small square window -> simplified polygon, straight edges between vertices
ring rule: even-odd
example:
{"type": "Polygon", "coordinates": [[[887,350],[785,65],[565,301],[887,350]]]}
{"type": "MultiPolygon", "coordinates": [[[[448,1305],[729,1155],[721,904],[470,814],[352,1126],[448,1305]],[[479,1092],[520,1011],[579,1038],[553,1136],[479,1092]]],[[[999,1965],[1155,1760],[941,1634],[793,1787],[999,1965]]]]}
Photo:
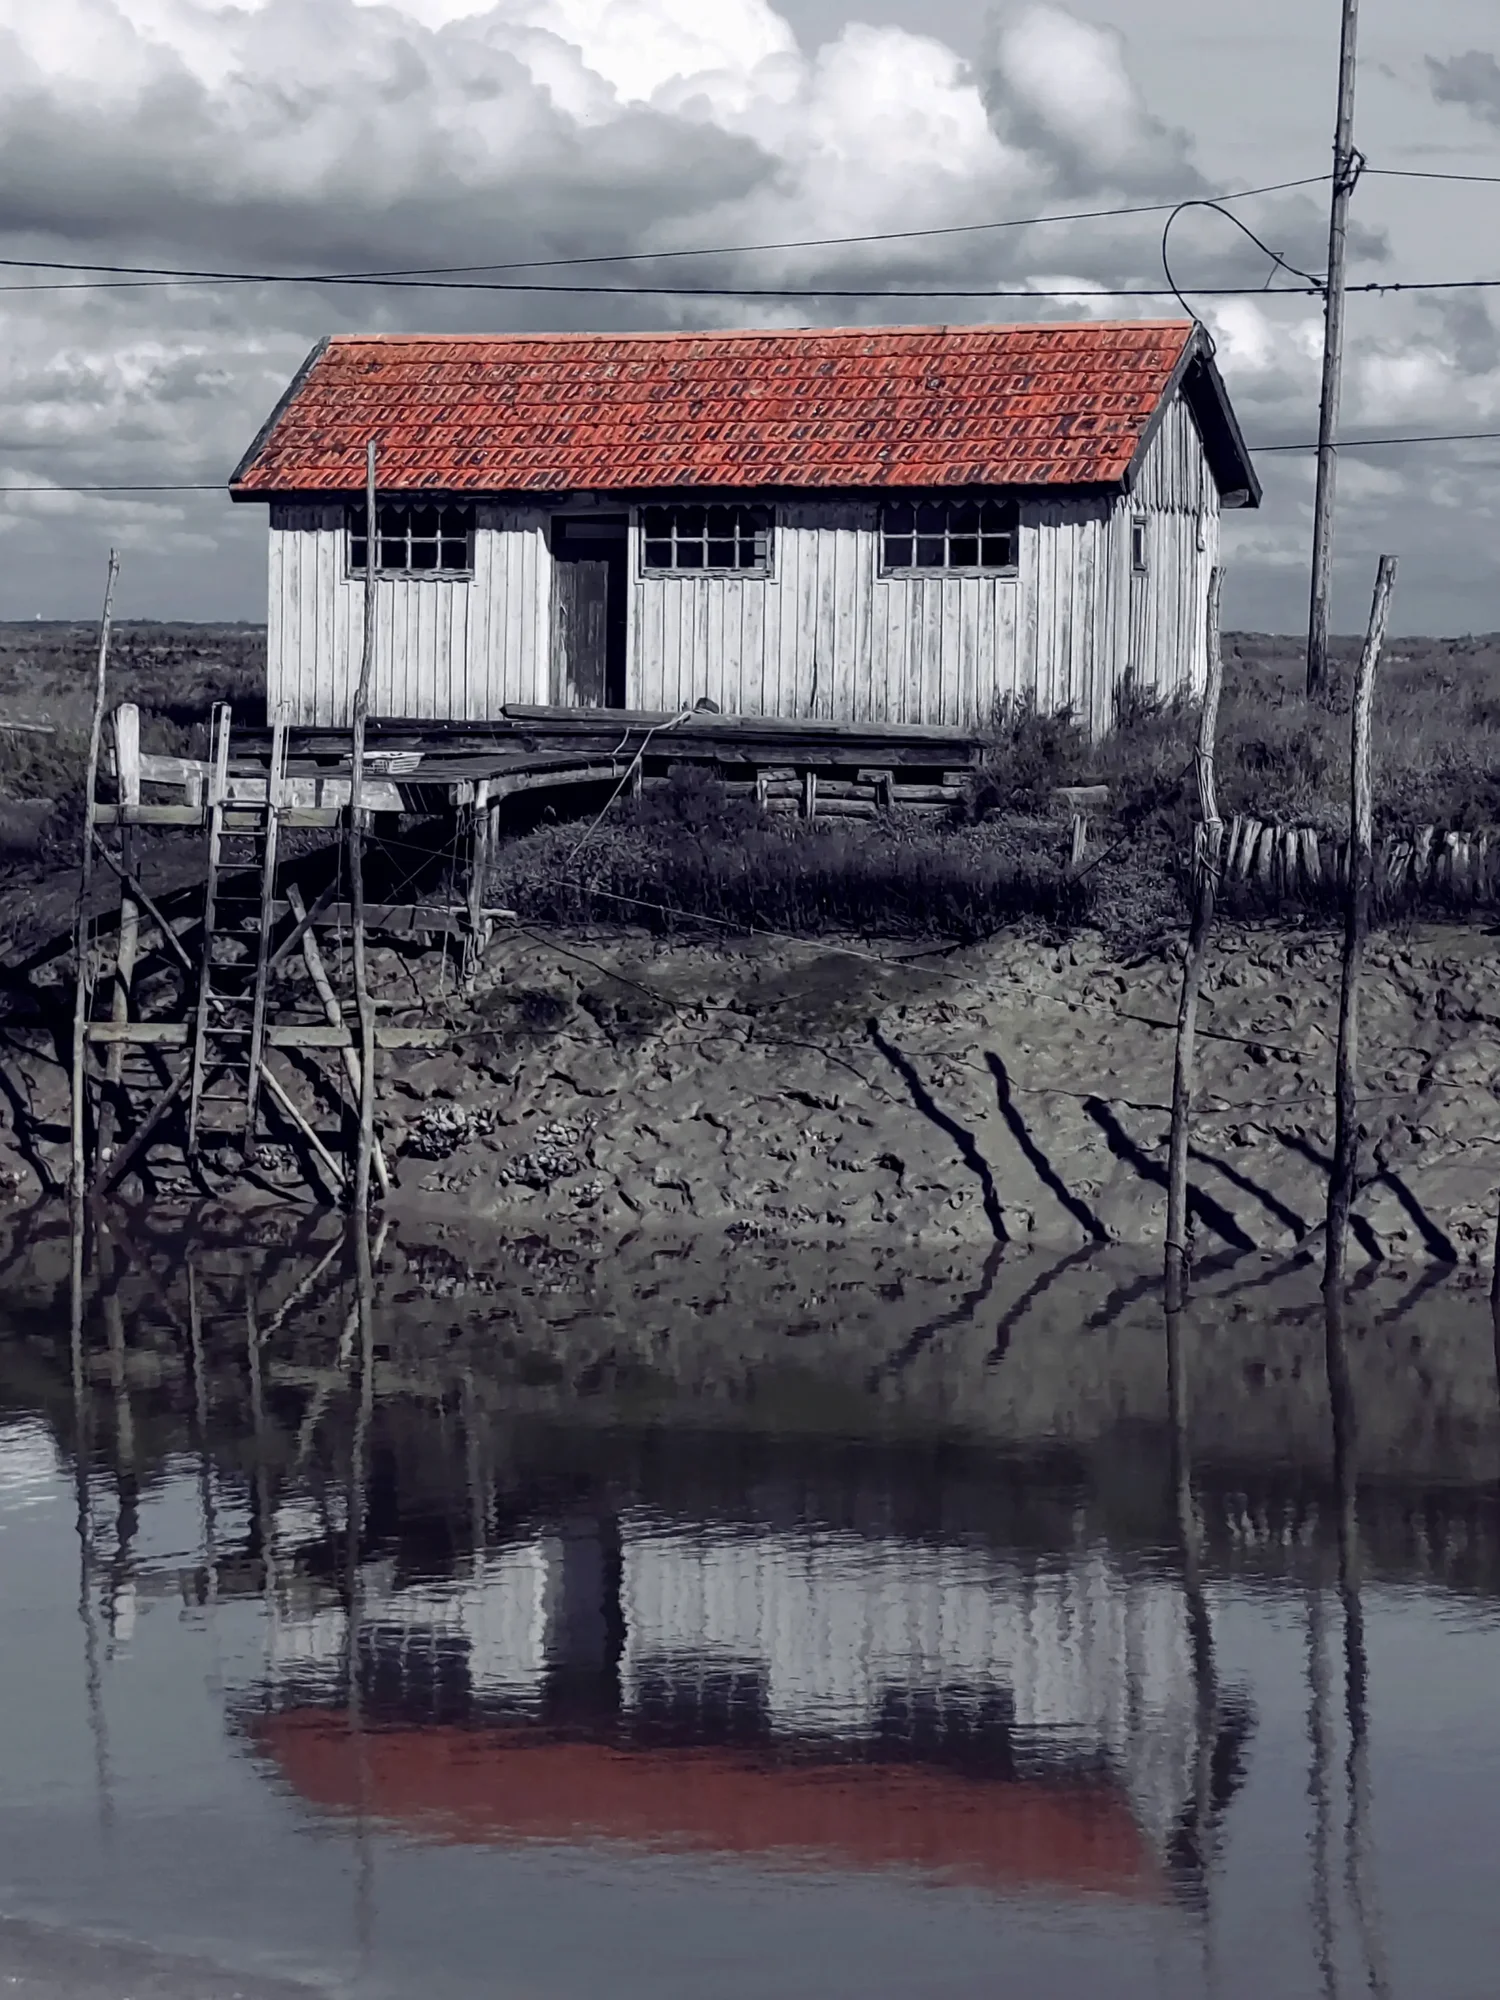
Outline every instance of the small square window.
{"type": "MultiPolygon", "coordinates": [[[[472,571],[474,515],[472,507],[380,502],[378,506],[377,567],[385,574],[467,574],[472,571]]],[[[366,509],[361,502],[350,507],[347,516],[348,563],[351,574],[363,574],[367,563],[366,509]]]]}
{"type": "Polygon", "coordinates": [[[733,504],[650,506],[641,511],[643,566],[649,571],[671,573],[710,572],[752,575],[769,575],[771,552],[771,514],[767,508],[733,504]]]}
{"type": "Polygon", "coordinates": [[[888,573],[1010,573],[1016,568],[1019,521],[1018,505],[1011,500],[940,500],[917,503],[893,502],[882,513],[882,568],[888,573]]]}

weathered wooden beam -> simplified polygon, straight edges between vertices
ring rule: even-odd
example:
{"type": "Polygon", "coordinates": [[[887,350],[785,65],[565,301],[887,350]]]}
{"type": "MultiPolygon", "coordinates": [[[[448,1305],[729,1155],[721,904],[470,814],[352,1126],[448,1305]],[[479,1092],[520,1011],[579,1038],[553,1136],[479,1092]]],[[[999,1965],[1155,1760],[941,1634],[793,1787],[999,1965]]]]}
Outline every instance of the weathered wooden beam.
{"type": "Polygon", "coordinates": [[[92,997],[92,973],[89,948],[89,904],[97,813],[96,795],[102,737],[114,591],[119,567],[118,551],[109,550],[106,587],[101,615],[96,661],[95,692],[85,778],[85,826],[75,920],[76,968],[71,1081],[71,1185],[75,1203],[83,1197],[86,1175],[86,1028],[92,997]]]}
{"type": "Polygon", "coordinates": [[[200,806],[142,804],[133,806],[102,804],[95,809],[94,820],[95,825],[198,827],[205,822],[205,809],[200,806]]]}
{"type": "Polygon", "coordinates": [[[224,802],[232,720],[230,704],[216,704],[211,712],[210,740],[213,751],[212,766],[206,800],[208,835],[201,952],[191,1054],[187,1138],[187,1156],[191,1162],[197,1150],[200,1109],[206,1071],[213,943],[215,932],[224,802]]]}
{"type": "MultiPolygon", "coordinates": [[[[308,914],[295,884],[288,884],[287,901],[302,930],[301,944],[304,963],[323,1004],[329,1025],[347,1033],[347,1024],[342,1006],[328,977],[314,930],[304,922],[308,914]]],[[[372,1167],[383,1195],[389,1196],[391,1185],[389,1170],[378,1136],[373,1142],[372,1167]]],[[[360,1059],[351,1042],[342,1049],[345,1070],[357,1102],[361,1089],[360,1059]]]]}
{"type": "MultiPolygon", "coordinates": [[[[122,885],[111,999],[111,1019],[122,1023],[130,1018],[140,930],[140,907],[126,879],[122,885]]],[[[139,707],[133,703],[118,704],[112,720],[115,775],[121,803],[138,804],[141,796],[139,707]]],[[[105,1079],[111,1087],[100,1106],[97,1142],[101,1156],[107,1155],[113,1145],[118,1090],[123,1078],[123,1047],[118,1044],[109,1050],[105,1079]]],[[[124,877],[134,875],[134,832],[127,826],[120,831],[120,866],[124,877]]]]}
{"type": "Polygon", "coordinates": [[[1167,1215],[1164,1271],[1167,1312],[1177,1314],[1184,1303],[1187,1268],[1188,1162],[1194,1075],[1197,1011],[1211,943],[1223,831],[1217,800],[1214,764],[1215,740],[1223,677],[1220,613],[1223,573],[1217,566],[1211,573],[1206,611],[1207,677],[1199,721],[1194,760],[1200,812],[1194,857],[1191,919],[1178,1010],[1168,1162],[1167,1215]]]}
{"type": "Polygon", "coordinates": [[[167,946],[190,973],[193,969],[193,964],[178,935],[139,880],[133,869],[127,866],[123,859],[113,855],[95,831],[92,835],[93,845],[161,932],[167,946]]]}
{"type": "MultiPolygon", "coordinates": [[[[299,946],[307,929],[322,919],[337,896],[337,880],[323,889],[310,907],[304,907],[298,915],[296,905],[292,905],[296,919],[293,929],[272,952],[268,964],[268,972],[273,972],[299,946]]],[[[291,904],[291,889],[287,900],[291,904]]]]}
{"type": "Polygon", "coordinates": [[[268,1063],[262,1068],[262,1079],[265,1087],[309,1146],[315,1157],[328,1175],[335,1190],[342,1191],[347,1184],[344,1172],[290,1096],[268,1063]]]}
{"type": "Polygon", "coordinates": [[[1371,905],[1372,841],[1371,732],[1374,683],[1384,641],[1398,563],[1393,556],[1381,556],[1366,638],[1355,676],[1351,722],[1351,828],[1345,897],[1345,924],[1335,1077],[1335,1133],[1333,1165],[1328,1189],[1324,1281],[1328,1292],[1343,1286],[1350,1214],[1356,1189],[1359,1137],[1358,1112],[1358,1071],[1359,987],[1371,905]]]}
{"type": "Polygon", "coordinates": [[[185,1063],[183,1068],[157,1101],[143,1122],[114,1156],[100,1167],[89,1189],[90,1196],[100,1196],[123,1175],[157,1131],[186,1090],[191,1076],[191,1066],[185,1063]]]}
{"type": "Polygon", "coordinates": [[[363,871],[363,762],[376,639],[376,585],[379,543],[377,504],[377,445],[372,435],[366,447],[366,557],[363,586],[363,637],[360,670],[353,703],[348,849],[351,901],[353,906],[352,965],[354,996],[358,1019],[361,1061],[356,1162],[352,1194],[354,1223],[363,1238],[368,1210],[373,1147],[376,1038],[374,1002],[368,974],[363,871]]]}
{"type": "Polygon", "coordinates": [[[254,1141],[268,998],[270,945],[275,916],[275,899],[280,803],[280,778],[285,759],[286,737],[284,711],[278,710],[273,727],[271,759],[266,788],[264,840],[255,969],[252,992],[252,1016],[245,1109],[245,1143],[248,1152],[254,1141]]]}

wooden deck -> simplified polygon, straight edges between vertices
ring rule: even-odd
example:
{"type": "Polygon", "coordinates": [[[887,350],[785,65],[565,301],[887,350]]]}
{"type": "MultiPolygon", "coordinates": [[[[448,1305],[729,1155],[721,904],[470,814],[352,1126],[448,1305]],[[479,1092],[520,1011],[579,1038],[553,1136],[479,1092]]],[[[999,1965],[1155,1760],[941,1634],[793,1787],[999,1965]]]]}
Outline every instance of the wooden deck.
{"type": "MultiPolygon", "coordinates": [[[[971,733],[918,726],[870,726],[754,717],[516,706],[485,724],[386,719],[369,723],[363,796],[372,813],[425,815],[492,805],[524,792],[616,784],[627,778],[640,787],[689,767],[753,793],[765,807],[816,816],[871,816],[882,807],[939,810],[956,796],[963,776],[983,756],[983,739],[971,733]]],[[[288,733],[281,823],[289,827],[336,827],[348,809],[350,787],[350,740],[346,731],[293,730],[288,733]]],[[[141,755],[141,782],[154,793],[173,792],[128,808],[101,808],[101,823],[180,826],[204,823],[208,766],[189,759],[141,755]]],[[[230,808],[264,806],[272,732],[236,729],[228,795],[230,808]]]]}

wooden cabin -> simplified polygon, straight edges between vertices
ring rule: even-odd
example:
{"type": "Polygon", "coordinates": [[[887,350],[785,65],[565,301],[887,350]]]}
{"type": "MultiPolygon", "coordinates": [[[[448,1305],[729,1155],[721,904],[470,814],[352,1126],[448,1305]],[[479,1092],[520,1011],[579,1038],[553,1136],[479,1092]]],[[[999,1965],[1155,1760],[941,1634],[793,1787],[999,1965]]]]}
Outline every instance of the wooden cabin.
{"type": "Polygon", "coordinates": [[[1107,730],[1124,681],[1167,694],[1203,685],[1208,577],[1218,558],[1220,508],[1258,505],[1260,487],[1205,336],[1190,321],[712,333],[330,338],[316,346],[232,477],[233,498],[269,503],[268,705],[297,727],[348,727],[360,663],[367,546],[363,489],[367,441],[377,442],[377,638],[370,713],[394,721],[482,724],[519,705],[675,713],[700,707],[733,716],[856,725],[983,729],[1002,698],[1023,695],[1107,730]]]}

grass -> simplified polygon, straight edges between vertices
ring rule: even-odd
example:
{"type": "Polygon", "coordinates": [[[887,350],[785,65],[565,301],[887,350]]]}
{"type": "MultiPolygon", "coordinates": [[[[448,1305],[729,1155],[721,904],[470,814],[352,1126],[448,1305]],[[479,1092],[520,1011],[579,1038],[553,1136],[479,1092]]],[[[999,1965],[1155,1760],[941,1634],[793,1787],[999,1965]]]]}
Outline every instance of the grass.
{"type": "Polygon", "coordinates": [[[1065,882],[1060,864],[1066,828],[1043,828],[1044,842],[997,839],[992,829],[935,827],[897,817],[851,830],[770,817],[710,780],[691,776],[620,805],[581,849],[578,823],[546,824],[501,845],[490,880],[493,899],[532,923],[567,925],[600,921],[631,924],[667,934],[717,925],[805,934],[875,931],[898,937],[977,940],[1025,917],[1055,924],[1079,921],[1088,911],[1088,889],[1065,882]]]}
{"type": "MultiPolygon", "coordinates": [[[[1190,705],[1160,705],[1125,694],[1114,733],[1092,746],[1072,722],[1016,706],[996,716],[984,765],[973,776],[951,823],[911,819],[807,827],[767,817],[708,783],[678,785],[617,806],[579,854],[583,823],[543,824],[506,842],[497,858],[494,896],[534,923],[637,922],[667,932],[704,922],[803,933],[867,930],[908,937],[974,939],[1026,918],[1058,926],[1091,921],[1125,937],[1160,934],[1181,922],[1176,872],[1196,809],[1190,764],[1198,717],[1190,705]],[[1062,878],[1068,823],[1051,806],[1058,785],[1105,784],[1111,805],[1090,827],[1094,850],[1108,857],[1079,885],[1062,878]]],[[[1392,642],[1381,665],[1375,712],[1376,835],[1427,825],[1463,830],[1500,826],[1500,638],[1392,642]]],[[[1225,641],[1225,692],[1219,720],[1217,766],[1221,810],[1311,825],[1332,838],[1347,826],[1348,710],[1356,645],[1336,646],[1330,689],[1314,704],[1303,699],[1300,647],[1286,639],[1231,634],[1225,641]]],[[[47,798],[59,801],[36,861],[56,871],[75,862],[96,637],[89,626],[0,626],[0,716],[55,723],[54,738],[0,735],[0,802],[47,798]]],[[[262,720],[264,632],[254,627],[124,626],[117,630],[110,696],[140,703],[146,747],[202,755],[212,702],[231,699],[238,714],[262,720]]]]}

